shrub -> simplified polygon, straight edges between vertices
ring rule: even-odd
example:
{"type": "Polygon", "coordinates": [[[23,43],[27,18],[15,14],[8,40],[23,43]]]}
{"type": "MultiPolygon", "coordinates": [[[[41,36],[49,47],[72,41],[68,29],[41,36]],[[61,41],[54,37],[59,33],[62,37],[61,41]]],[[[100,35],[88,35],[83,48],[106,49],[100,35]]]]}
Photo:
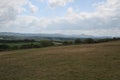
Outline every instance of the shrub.
{"type": "Polygon", "coordinates": [[[76,39],[74,42],[75,44],[79,44],[82,43],[81,39],[76,39]]]}
{"type": "Polygon", "coordinates": [[[65,41],[64,40],[63,45],[70,45],[74,43],[71,41],[65,41]]]}
{"type": "Polygon", "coordinates": [[[91,38],[88,38],[84,40],[84,43],[96,43],[96,41],[95,40],[91,38]]]}
{"type": "Polygon", "coordinates": [[[5,50],[9,50],[10,48],[10,46],[5,44],[0,44],[0,51],[5,50]]]}
{"type": "Polygon", "coordinates": [[[47,40],[42,40],[44,41],[40,41],[41,47],[45,47],[52,46],[55,44],[51,41],[47,40]]]}

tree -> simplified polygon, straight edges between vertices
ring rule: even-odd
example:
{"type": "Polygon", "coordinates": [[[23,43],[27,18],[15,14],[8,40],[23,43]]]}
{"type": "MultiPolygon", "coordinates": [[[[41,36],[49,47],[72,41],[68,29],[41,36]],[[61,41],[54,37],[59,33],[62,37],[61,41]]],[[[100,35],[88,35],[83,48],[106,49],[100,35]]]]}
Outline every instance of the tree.
{"type": "Polygon", "coordinates": [[[95,40],[91,38],[88,38],[84,40],[84,43],[95,43],[95,40]]]}
{"type": "Polygon", "coordinates": [[[5,44],[0,44],[0,50],[6,50],[10,49],[10,46],[5,44]]]}
{"type": "Polygon", "coordinates": [[[65,41],[64,40],[63,45],[69,45],[74,43],[71,41],[65,41]]]}
{"type": "Polygon", "coordinates": [[[82,43],[81,39],[75,39],[74,43],[77,44],[78,44],[82,43]]]}
{"type": "Polygon", "coordinates": [[[51,41],[47,40],[44,40],[40,41],[41,46],[44,47],[53,46],[55,44],[51,41]]]}

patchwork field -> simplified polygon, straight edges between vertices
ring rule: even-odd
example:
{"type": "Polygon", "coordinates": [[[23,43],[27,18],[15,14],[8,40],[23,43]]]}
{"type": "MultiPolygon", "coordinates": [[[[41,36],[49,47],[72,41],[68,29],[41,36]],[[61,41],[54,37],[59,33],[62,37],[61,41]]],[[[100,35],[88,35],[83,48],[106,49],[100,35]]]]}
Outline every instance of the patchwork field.
{"type": "Polygon", "coordinates": [[[112,42],[103,43],[95,44],[87,44],[68,46],[52,47],[36,49],[18,50],[14,51],[0,52],[0,80],[120,80],[120,41],[114,41],[112,42]]]}

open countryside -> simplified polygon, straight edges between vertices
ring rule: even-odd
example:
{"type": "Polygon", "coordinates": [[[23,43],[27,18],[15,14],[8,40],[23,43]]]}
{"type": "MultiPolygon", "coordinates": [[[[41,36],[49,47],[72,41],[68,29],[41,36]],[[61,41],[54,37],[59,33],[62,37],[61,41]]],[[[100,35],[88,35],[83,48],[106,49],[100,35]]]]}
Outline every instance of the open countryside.
{"type": "Polygon", "coordinates": [[[120,41],[112,41],[110,42],[94,44],[89,44],[75,45],[67,46],[51,47],[36,49],[20,50],[12,51],[0,52],[0,80],[119,80],[120,78],[120,41]]]}

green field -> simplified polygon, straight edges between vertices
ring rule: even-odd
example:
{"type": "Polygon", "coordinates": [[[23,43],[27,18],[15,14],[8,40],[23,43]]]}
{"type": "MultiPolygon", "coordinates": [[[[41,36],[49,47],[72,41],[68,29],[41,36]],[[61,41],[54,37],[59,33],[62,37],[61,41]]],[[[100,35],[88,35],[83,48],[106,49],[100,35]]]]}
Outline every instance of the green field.
{"type": "Polygon", "coordinates": [[[0,52],[0,80],[120,80],[120,41],[114,41],[112,42],[103,43],[95,44],[85,44],[69,46],[50,47],[37,49],[18,50],[14,51],[0,52]]]}

